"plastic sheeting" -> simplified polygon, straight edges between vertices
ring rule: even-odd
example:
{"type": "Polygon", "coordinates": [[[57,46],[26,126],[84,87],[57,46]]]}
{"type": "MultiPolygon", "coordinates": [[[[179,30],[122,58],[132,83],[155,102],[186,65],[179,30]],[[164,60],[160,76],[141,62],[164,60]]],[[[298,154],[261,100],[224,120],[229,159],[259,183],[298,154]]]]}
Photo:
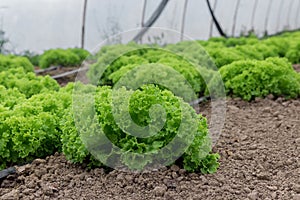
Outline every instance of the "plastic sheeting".
{"type": "MultiPolygon", "coordinates": [[[[82,17],[83,0],[0,0],[0,28],[4,30],[10,41],[11,48],[18,52],[24,50],[28,50],[40,52],[45,49],[61,47],[63,48],[80,46],[82,17]]],[[[123,1],[117,0],[88,0],[87,13],[85,45],[86,49],[91,50],[98,44],[106,38],[121,32],[141,27],[143,6],[146,1],[145,20],[150,17],[160,2],[160,0],[130,0],[123,1]]],[[[300,25],[299,13],[300,11],[300,0],[258,0],[257,8],[252,28],[251,21],[255,0],[240,0],[240,4],[237,10],[237,18],[233,35],[238,36],[249,31],[253,28],[256,34],[262,36],[266,30],[268,34],[273,34],[285,30],[299,29],[300,25]]],[[[205,0],[188,0],[184,28],[184,34],[195,39],[206,39],[210,36],[211,17],[205,0]]],[[[185,0],[170,0],[164,11],[154,25],[156,27],[161,27],[178,31],[181,31],[184,4],[185,0]]],[[[227,35],[231,36],[236,9],[237,0],[211,0],[212,6],[217,1],[216,6],[215,14],[220,23],[227,35]]],[[[119,37],[113,38],[117,41],[126,42],[130,40],[130,35],[126,38],[119,37]]],[[[172,42],[180,41],[180,37],[168,38],[172,42]]],[[[214,26],[212,36],[218,36],[219,34],[214,26]]],[[[145,36],[142,41],[147,42],[147,36],[145,36]]]]}

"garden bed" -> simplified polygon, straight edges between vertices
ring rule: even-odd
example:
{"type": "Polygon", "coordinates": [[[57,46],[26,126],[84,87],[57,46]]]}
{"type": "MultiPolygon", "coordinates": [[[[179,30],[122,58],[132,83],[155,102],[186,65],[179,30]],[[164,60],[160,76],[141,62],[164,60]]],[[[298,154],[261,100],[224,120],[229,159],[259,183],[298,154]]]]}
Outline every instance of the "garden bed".
{"type": "MultiPolygon", "coordinates": [[[[46,76],[44,75],[54,76],[62,74],[66,72],[69,72],[78,69],[78,67],[53,67],[51,70],[38,73],[36,74],[46,76]]],[[[69,82],[74,82],[76,77],[76,73],[74,74],[73,74],[59,78],[56,79],[58,83],[62,86],[64,86],[69,82]]]]}
{"type": "MultiPolygon", "coordinates": [[[[229,100],[225,125],[222,134],[214,148],[214,152],[219,152],[221,156],[218,173],[207,175],[188,173],[176,166],[145,174],[132,174],[116,171],[107,172],[100,168],[88,170],[81,166],[71,164],[61,154],[56,154],[45,159],[37,159],[33,163],[17,168],[18,173],[7,177],[0,185],[0,199],[121,199],[243,199],[300,199],[300,114],[300,99],[285,101],[281,99],[273,100],[269,95],[269,99],[258,99],[250,103],[237,99],[229,100]]],[[[209,104],[203,104],[200,111],[209,118],[209,104]]]]}

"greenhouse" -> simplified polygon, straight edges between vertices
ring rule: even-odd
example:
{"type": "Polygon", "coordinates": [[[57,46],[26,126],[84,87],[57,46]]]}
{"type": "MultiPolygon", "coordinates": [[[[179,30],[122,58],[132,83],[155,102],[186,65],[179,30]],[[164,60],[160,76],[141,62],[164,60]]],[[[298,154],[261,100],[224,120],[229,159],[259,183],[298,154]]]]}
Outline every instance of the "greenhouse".
{"type": "Polygon", "coordinates": [[[0,8],[0,200],[17,199],[126,199],[134,200],[149,199],[275,199],[300,200],[300,115],[300,0],[138,0],[117,1],[113,0],[1,0],[0,8]]]}

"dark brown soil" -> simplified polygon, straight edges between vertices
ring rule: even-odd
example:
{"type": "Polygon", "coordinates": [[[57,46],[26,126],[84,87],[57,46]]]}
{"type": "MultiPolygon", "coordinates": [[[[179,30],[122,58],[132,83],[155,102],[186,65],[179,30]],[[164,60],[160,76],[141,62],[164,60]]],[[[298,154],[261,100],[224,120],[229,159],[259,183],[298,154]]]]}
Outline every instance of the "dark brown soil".
{"type": "Polygon", "coordinates": [[[300,64],[295,64],[297,65],[293,65],[294,69],[298,72],[300,73],[300,64]]]}
{"type": "MultiPolygon", "coordinates": [[[[66,72],[72,71],[78,69],[78,67],[59,67],[54,70],[49,71],[37,74],[40,75],[46,76],[45,75],[53,76],[62,74],[66,72]]],[[[77,74],[72,74],[74,75],[63,76],[65,77],[57,78],[56,80],[61,86],[65,86],[68,82],[74,82],[77,74]]],[[[36,69],[38,69],[37,67],[36,69]]]]}
{"type": "MultiPolygon", "coordinates": [[[[273,199],[300,200],[300,99],[296,100],[284,101],[280,98],[275,101],[267,99],[263,100],[258,99],[254,102],[250,103],[239,100],[229,100],[228,105],[226,123],[222,134],[214,148],[214,152],[219,152],[221,156],[221,165],[217,173],[210,175],[204,175],[186,172],[176,166],[145,174],[131,174],[123,172],[113,171],[106,173],[101,167],[90,171],[69,162],[62,155],[56,154],[45,159],[37,159],[33,163],[18,168],[18,174],[9,176],[1,183],[0,192],[0,199],[6,200],[11,199],[117,199],[125,200],[130,199],[230,199],[273,199]]],[[[208,105],[202,107],[204,113],[208,114],[208,105]]]]}

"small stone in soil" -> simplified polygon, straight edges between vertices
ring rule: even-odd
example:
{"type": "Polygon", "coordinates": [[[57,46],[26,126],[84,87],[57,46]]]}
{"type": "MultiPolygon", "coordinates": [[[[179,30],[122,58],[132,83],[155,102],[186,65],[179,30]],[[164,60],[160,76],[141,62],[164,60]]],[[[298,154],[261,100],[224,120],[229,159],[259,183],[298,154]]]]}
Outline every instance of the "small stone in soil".
{"type": "Polygon", "coordinates": [[[176,165],[172,165],[170,169],[175,172],[177,172],[181,169],[176,165]]]}
{"type": "Polygon", "coordinates": [[[257,174],[257,178],[260,180],[270,180],[270,175],[269,174],[265,172],[260,172],[262,173],[257,174]]]}
{"type": "Polygon", "coordinates": [[[32,160],[34,161],[30,164],[34,165],[38,165],[42,163],[46,163],[47,162],[43,159],[34,159],[36,160],[32,160]]]}
{"type": "Polygon", "coordinates": [[[295,139],[295,144],[298,146],[300,146],[300,138],[296,138],[298,139],[295,139]]]}
{"type": "Polygon", "coordinates": [[[247,195],[251,200],[257,200],[258,198],[258,193],[256,191],[252,191],[251,193],[247,195]]]}
{"type": "Polygon", "coordinates": [[[165,186],[156,186],[153,191],[154,192],[156,196],[163,196],[167,190],[167,187],[165,186]]]}
{"type": "Polygon", "coordinates": [[[293,199],[296,200],[300,200],[300,194],[297,194],[293,196],[293,199]]]}
{"type": "Polygon", "coordinates": [[[293,185],[292,189],[294,190],[292,191],[296,191],[295,192],[300,194],[300,185],[296,184],[294,185],[293,185]]]}
{"type": "Polygon", "coordinates": [[[273,94],[269,94],[268,96],[267,94],[267,99],[272,100],[274,100],[274,95],[273,94]]]}
{"type": "Polygon", "coordinates": [[[0,200],[12,200],[19,199],[19,191],[16,189],[14,189],[8,193],[4,194],[1,198],[0,196],[0,200]]]}

